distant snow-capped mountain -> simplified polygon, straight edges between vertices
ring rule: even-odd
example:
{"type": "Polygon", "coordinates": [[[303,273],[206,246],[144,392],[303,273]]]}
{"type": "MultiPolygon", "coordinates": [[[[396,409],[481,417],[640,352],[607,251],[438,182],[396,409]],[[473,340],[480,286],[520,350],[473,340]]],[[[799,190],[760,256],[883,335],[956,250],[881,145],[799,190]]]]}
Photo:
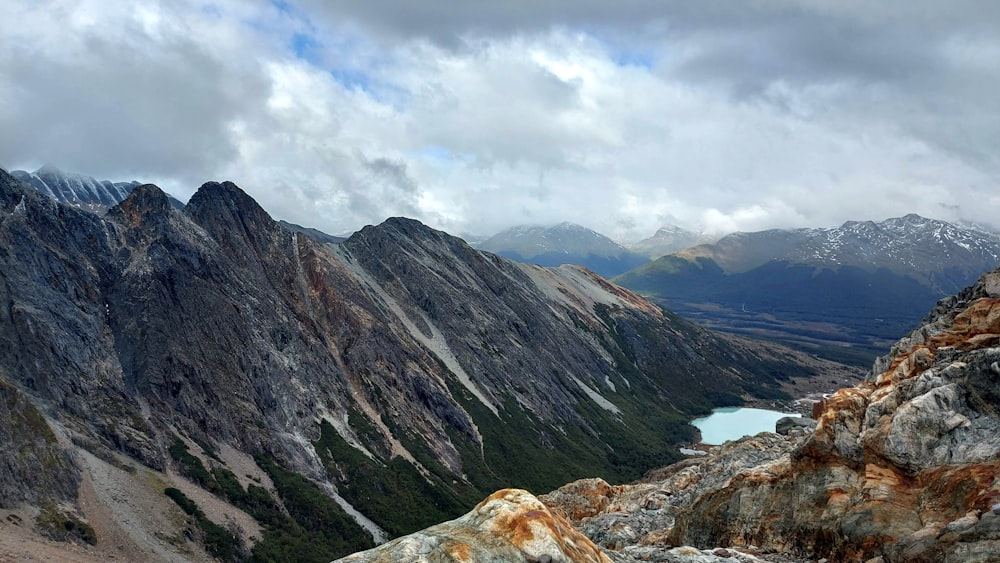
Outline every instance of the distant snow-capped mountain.
{"type": "MultiPolygon", "coordinates": [[[[138,181],[122,182],[114,182],[106,180],[99,180],[82,174],[65,172],[47,164],[34,172],[19,170],[11,171],[10,175],[41,193],[57,201],[99,214],[103,214],[127,198],[135,188],[142,184],[138,181]]],[[[323,244],[339,244],[347,237],[331,235],[316,229],[284,221],[279,221],[280,225],[291,231],[305,235],[323,244]]],[[[170,204],[177,209],[183,209],[185,204],[167,193],[170,204]]]]}
{"type": "MultiPolygon", "coordinates": [[[[882,221],[849,221],[836,228],[777,229],[747,233],[741,232],[728,235],[713,244],[701,245],[676,252],[677,256],[688,259],[709,258],[727,273],[739,273],[751,270],[774,260],[829,268],[853,266],[868,270],[883,268],[927,282],[927,274],[940,269],[959,268],[967,271],[972,280],[1000,259],[1000,235],[980,229],[911,214],[882,221]]],[[[955,292],[965,286],[966,282],[943,289],[943,293],[955,292]]]]}
{"type": "MultiPolygon", "coordinates": [[[[9,174],[55,200],[94,212],[102,213],[121,202],[141,183],[137,181],[119,182],[100,180],[81,174],[64,172],[52,166],[46,165],[33,172],[14,170],[9,174]]],[[[184,204],[172,196],[168,196],[173,206],[180,209],[184,204]]]]}
{"type": "Polygon", "coordinates": [[[616,282],[658,300],[662,305],[714,328],[768,337],[803,346],[843,360],[846,348],[865,349],[865,356],[855,356],[860,363],[868,362],[894,335],[911,329],[938,299],[961,290],[985,272],[1000,266],[1000,235],[913,214],[881,221],[849,221],[837,228],[783,229],[729,235],[713,244],[702,245],[669,254],[615,278],[616,282]]]}
{"type": "Polygon", "coordinates": [[[850,221],[838,228],[812,230],[807,238],[796,248],[781,258],[788,261],[828,266],[847,265],[869,270],[882,268],[914,278],[942,294],[955,292],[985,271],[1000,263],[1000,236],[975,229],[910,214],[903,217],[887,219],[881,222],[866,221],[862,222],[850,221]],[[962,280],[942,280],[940,276],[957,270],[962,273],[962,280]]]}
{"type": "Polygon", "coordinates": [[[653,259],[687,248],[703,244],[709,244],[717,241],[719,237],[712,236],[707,234],[690,231],[677,226],[670,225],[660,228],[653,236],[629,245],[629,250],[645,255],[653,259]]]}
{"type": "Polygon", "coordinates": [[[646,256],[634,252],[604,235],[577,224],[564,222],[553,226],[521,225],[503,231],[476,245],[479,249],[517,260],[547,266],[556,266],[567,263],[581,265],[607,278],[622,273],[648,261],[646,256]]]}

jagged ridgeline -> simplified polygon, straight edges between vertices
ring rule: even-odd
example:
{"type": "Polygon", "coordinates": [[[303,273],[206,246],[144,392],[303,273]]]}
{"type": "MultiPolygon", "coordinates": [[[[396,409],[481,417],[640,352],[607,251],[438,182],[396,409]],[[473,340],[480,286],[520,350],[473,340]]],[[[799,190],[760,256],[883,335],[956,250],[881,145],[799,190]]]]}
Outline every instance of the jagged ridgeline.
{"type": "Polygon", "coordinates": [[[517,486],[541,493],[584,475],[621,483],[675,459],[676,443],[691,438],[688,418],[747,395],[780,395],[778,381],[803,372],[792,357],[772,357],[694,326],[583,269],[569,266],[551,269],[517,263],[473,249],[459,239],[404,218],[367,227],[338,245],[323,244],[283,228],[243,191],[231,183],[205,183],[181,211],[154,185],[141,185],[103,217],[55,202],[0,170],[0,389],[18,409],[1,411],[0,433],[53,448],[51,463],[8,464],[0,483],[20,483],[27,492],[4,502],[35,502],[47,495],[70,504],[80,471],[70,454],[74,447],[112,461],[125,454],[149,469],[177,471],[219,499],[246,510],[265,530],[259,543],[235,547],[188,495],[171,487],[168,494],[202,529],[206,545],[215,545],[221,557],[270,559],[311,542],[310,558],[327,559],[371,544],[372,537],[341,510],[349,504],[392,537],[461,514],[498,487],[517,486]],[[235,450],[271,480],[254,484],[215,451],[235,450]],[[27,416],[73,443],[13,431],[27,416]],[[60,488],[37,475],[39,466],[65,478],[60,488]]]}

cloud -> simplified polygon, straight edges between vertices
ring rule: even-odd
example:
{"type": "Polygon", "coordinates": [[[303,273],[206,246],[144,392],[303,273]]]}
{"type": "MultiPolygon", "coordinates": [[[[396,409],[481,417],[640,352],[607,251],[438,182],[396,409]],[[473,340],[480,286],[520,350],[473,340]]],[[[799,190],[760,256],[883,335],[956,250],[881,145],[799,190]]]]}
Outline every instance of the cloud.
{"type": "Polygon", "coordinates": [[[1000,84],[1000,7],[979,3],[778,1],[715,3],[652,0],[512,2],[242,2],[146,2],[139,6],[93,0],[3,3],[0,18],[17,24],[0,27],[0,128],[0,167],[29,167],[47,163],[104,178],[155,181],[184,198],[205,180],[235,180],[276,217],[338,233],[398,215],[411,216],[451,232],[489,234],[516,223],[578,222],[624,240],[648,236],[669,220],[691,229],[715,230],[834,225],[849,219],[878,219],[910,212],[990,222],[1000,211],[995,189],[1000,174],[1000,100],[992,95],[1000,84]]]}
{"type": "Polygon", "coordinates": [[[172,10],[162,6],[112,7],[97,3],[47,2],[8,15],[0,41],[0,101],[0,128],[10,133],[0,137],[0,152],[7,162],[46,160],[65,169],[84,170],[111,176],[130,175],[203,177],[219,163],[232,159],[236,151],[228,128],[229,122],[267,96],[268,86],[254,60],[240,61],[229,58],[239,39],[228,38],[227,24],[210,17],[193,18],[185,15],[183,6],[172,10]]]}

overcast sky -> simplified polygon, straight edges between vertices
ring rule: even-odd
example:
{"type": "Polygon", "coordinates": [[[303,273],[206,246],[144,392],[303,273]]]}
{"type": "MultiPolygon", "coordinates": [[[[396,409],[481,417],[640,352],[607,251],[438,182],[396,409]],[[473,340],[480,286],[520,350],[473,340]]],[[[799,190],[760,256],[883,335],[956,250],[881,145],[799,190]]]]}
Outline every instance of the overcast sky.
{"type": "Polygon", "coordinates": [[[658,0],[342,0],[109,2],[105,0],[3,0],[0,14],[0,168],[33,170],[45,163],[104,179],[152,181],[185,201],[204,181],[232,179],[276,217],[339,234],[401,214],[453,233],[491,234],[514,224],[574,221],[621,240],[639,240],[667,223],[710,232],[805,226],[835,226],[846,220],[882,219],[914,212],[930,217],[1000,223],[1000,2],[805,0],[678,1],[658,0]]]}

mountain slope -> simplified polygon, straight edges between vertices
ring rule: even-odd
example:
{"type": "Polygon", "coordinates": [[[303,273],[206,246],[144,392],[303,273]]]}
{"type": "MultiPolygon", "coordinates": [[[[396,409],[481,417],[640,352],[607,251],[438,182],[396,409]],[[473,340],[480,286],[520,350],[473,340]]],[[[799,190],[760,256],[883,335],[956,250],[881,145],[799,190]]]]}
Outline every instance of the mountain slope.
{"type": "MultiPolygon", "coordinates": [[[[649,467],[676,459],[675,444],[691,437],[690,417],[747,395],[776,396],[784,379],[816,372],[797,355],[762,350],[706,331],[579,267],[540,268],[477,251],[456,238],[401,217],[364,229],[337,246],[326,246],[279,226],[247,194],[231,183],[205,183],[181,211],[154,185],[139,186],[104,217],[59,204],[0,172],[0,365],[0,380],[32,404],[57,439],[52,455],[78,460],[59,465],[65,488],[51,490],[15,471],[0,476],[23,484],[38,497],[73,488],[74,479],[100,485],[110,462],[167,489],[210,553],[252,553],[258,558],[326,559],[461,513],[497,487],[518,486],[544,490],[585,474],[630,480],[649,467]],[[260,528],[234,523],[235,538],[211,516],[221,511],[260,528]]],[[[128,517],[135,544],[201,550],[186,540],[163,544],[172,535],[128,517]]],[[[93,517],[93,505],[79,506],[65,517],[93,517]]],[[[73,498],[58,495],[51,501],[73,506],[73,498]]]]}
{"type": "Polygon", "coordinates": [[[524,225],[505,230],[480,243],[477,248],[488,251],[516,260],[544,266],[558,266],[564,264],[575,264],[583,266],[603,276],[610,277],[629,270],[649,260],[641,254],[633,252],[603,235],[579,225],[568,223],[561,223],[550,227],[524,225]]]}
{"type": "Polygon", "coordinates": [[[699,246],[666,256],[618,277],[614,281],[651,297],[670,308],[713,328],[778,339],[839,359],[849,358],[853,347],[858,362],[867,363],[881,347],[887,346],[895,335],[910,329],[934,301],[971,283],[979,273],[1000,265],[1000,240],[994,235],[912,215],[880,222],[849,222],[836,229],[779,230],[729,235],[713,245],[699,246]]]}

